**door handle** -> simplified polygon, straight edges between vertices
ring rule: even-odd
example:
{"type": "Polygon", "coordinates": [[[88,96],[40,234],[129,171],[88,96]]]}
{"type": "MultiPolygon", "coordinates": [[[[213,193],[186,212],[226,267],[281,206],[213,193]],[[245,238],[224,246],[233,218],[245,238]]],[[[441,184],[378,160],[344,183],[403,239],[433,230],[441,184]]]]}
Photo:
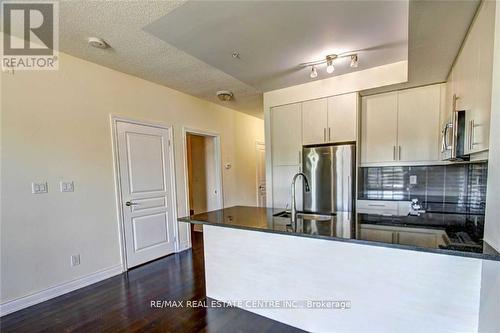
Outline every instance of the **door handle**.
{"type": "Polygon", "coordinates": [[[398,160],[401,160],[401,146],[398,146],[398,160]]]}
{"type": "Polygon", "coordinates": [[[442,152],[444,152],[451,149],[451,145],[449,145],[447,140],[448,136],[448,132],[452,127],[453,129],[453,123],[447,123],[444,128],[442,132],[442,152]]]}
{"type": "Polygon", "coordinates": [[[326,128],[324,128],[324,142],[326,142],[326,128]]]}
{"type": "Polygon", "coordinates": [[[328,131],[328,141],[331,141],[331,129],[329,126],[328,131]]]}
{"type": "Polygon", "coordinates": [[[475,148],[473,147],[479,143],[475,141],[475,128],[479,126],[479,125],[476,124],[474,119],[473,119],[471,120],[470,121],[470,132],[469,136],[470,138],[469,146],[471,150],[475,148]]]}
{"type": "Polygon", "coordinates": [[[396,146],[393,146],[393,160],[396,161],[396,146]]]}
{"type": "Polygon", "coordinates": [[[138,205],[140,204],[132,202],[130,201],[128,201],[124,204],[127,206],[131,206],[138,205]]]}

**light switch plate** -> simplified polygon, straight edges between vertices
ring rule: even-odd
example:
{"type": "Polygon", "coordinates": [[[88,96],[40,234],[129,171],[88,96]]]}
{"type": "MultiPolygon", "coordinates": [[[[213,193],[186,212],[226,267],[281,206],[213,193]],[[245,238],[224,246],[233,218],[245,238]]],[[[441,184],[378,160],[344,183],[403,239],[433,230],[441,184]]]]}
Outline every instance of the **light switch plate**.
{"type": "Polygon", "coordinates": [[[39,194],[48,193],[48,183],[46,182],[32,182],[32,193],[35,194],[39,194]]]}
{"type": "Polygon", "coordinates": [[[75,254],[77,255],[72,255],[71,258],[71,266],[75,266],[80,265],[80,254],[75,254]]]}
{"type": "Polygon", "coordinates": [[[62,181],[60,183],[60,191],[63,192],[74,192],[74,182],[72,181],[68,182],[62,181]]]}
{"type": "Polygon", "coordinates": [[[410,185],[416,185],[417,183],[417,176],[415,175],[411,175],[410,178],[410,185]]]}

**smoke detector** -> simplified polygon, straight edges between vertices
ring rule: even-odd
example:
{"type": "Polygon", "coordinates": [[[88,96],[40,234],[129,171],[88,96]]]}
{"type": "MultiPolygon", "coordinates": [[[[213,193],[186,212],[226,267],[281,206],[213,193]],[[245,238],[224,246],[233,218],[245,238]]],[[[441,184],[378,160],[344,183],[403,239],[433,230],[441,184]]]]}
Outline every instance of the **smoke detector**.
{"type": "Polygon", "coordinates": [[[96,37],[89,37],[88,40],[88,44],[93,47],[101,49],[105,49],[110,47],[109,46],[103,39],[96,37]]]}
{"type": "Polygon", "coordinates": [[[222,91],[217,91],[216,94],[219,100],[222,101],[230,101],[233,97],[233,93],[230,91],[224,90],[220,90],[222,91]]]}

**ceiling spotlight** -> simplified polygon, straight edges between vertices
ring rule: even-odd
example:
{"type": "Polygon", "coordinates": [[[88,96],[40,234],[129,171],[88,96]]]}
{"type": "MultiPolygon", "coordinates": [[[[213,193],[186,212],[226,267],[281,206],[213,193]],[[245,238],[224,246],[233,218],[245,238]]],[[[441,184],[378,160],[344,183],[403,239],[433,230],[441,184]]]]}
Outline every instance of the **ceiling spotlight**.
{"type": "Polygon", "coordinates": [[[219,100],[224,102],[226,101],[230,101],[233,97],[233,93],[230,91],[225,90],[221,90],[216,92],[216,96],[217,96],[219,100]]]}
{"type": "Polygon", "coordinates": [[[329,74],[333,73],[335,69],[333,63],[333,59],[332,61],[331,59],[327,61],[327,66],[326,70],[329,74]]]}
{"type": "Polygon", "coordinates": [[[109,48],[109,44],[106,43],[103,39],[96,37],[89,37],[88,40],[88,44],[93,47],[101,49],[104,49],[109,48]]]}
{"type": "Polygon", "coordinates": [[[318,75],[317,71],[315,67],[316,66],[312,66],[311,72],[310,74],[310,78],[314,78],[313,79],[317,77],[318,75]]]}
{"type": "Polygon", "coordinates": [[[300,67],[307,67],[307,68],[311,67],[310,78],[314,79],[314,78],[318,77],[318,72],[317,74],[316,66],[326,64],[326,72],[331,75],[335,70],[334,66],[333,61],[339,58],[346,58],[350,57],[351,61],[350,66],[354,68],[358,66],[358,55],[350,53],[344,53],[342,54],[329,54],[324,58],[320,60],[313,61],[299,64],[300,67]]]}
{"type": "Polygon", "coordinates": [[[357,68],[358,66],[358,56],[356,55],[351,55],[351,59],[350,66],[352,68],[357,68]]]}

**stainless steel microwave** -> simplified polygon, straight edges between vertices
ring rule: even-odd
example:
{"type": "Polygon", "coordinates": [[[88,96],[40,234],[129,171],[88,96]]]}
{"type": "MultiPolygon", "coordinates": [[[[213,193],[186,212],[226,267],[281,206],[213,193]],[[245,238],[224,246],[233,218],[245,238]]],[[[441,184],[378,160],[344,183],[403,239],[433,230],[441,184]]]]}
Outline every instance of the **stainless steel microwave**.
{"type": "Polygon", "coordinates": [[[453,110],[451,120],[445,124],[442,130],[442,134],[441,141],[442,139],[441,158],[442,160],[457,161],[469,160],[469,156],[465,154],[466,134],[465,132],[466,128],[466,111],[462,110],[453,110]]]}

